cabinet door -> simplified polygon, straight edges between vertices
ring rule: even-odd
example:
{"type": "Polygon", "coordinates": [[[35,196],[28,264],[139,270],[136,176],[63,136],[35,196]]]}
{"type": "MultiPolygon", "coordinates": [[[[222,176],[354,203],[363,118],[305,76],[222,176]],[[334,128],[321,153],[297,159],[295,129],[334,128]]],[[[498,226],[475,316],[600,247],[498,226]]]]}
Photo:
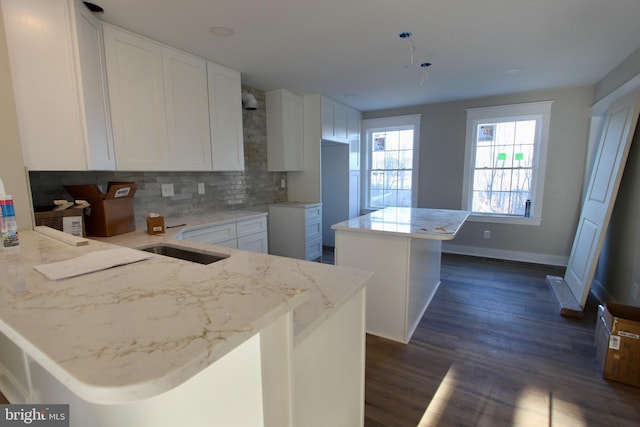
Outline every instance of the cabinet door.
{"type": "Polygon", "coordinates": [[[322,139],[344,143],[348,143],[348,107],[338,103],[326,97],[322,97],[322,120],[322,139]]]}
{"type": "Polygon", "coordinates": [[[87,7],[78,0],[74,0],[75,19],[81,75],[81,89],[84,115],[88,156],[88,170],[115,170],[115,160],[107,83],[102,24],[87,7]]]}
{"type": "Polygon", "coordinates": [[[267,232],[259,233],[241,237],[238,237],[238,249],[261,253],[268,253],[268,245],[267,232]]]}
{"type": "Polygon", "coordinates": [[[237,232],[237,236],[241,237],[263,232],[267,232],[267,221],[266,216],[260,216],[262,217],[245,220],[239,221],[236,224],[237,232]]]}
{"type": "Polygon", "coordinates": [[[282,89],[266,92],[267,123],[268,171],[298,171],[304,169],[303,123],[303,98],[298,95],[282,89]]]}
{"type": "Polygon", "coordinates": [[[31,170],[59,170],[114,169],[113,161],[108,132],[110,125],[105,123],[105,103],[100,61],[102,53],[99,24],[95,19],[90,21],[75,12],[84,7],[79,0],[3,0],[2,6],[21,141],[25,165],[31,170]]]}
{"type": "Polygon", "coordinates": [[[168,170],[170,166],[166,119],[162,55],[162,49],[160,45],[136,35],[105,24],[104,29],[106,59],[116,161],[118,170],[168,170]]]}
{"type": "Polygon", "coordinates": [[[348,129],[347,125],[348,119],[348,108],[345,106],[335,102],[334,107],[334,136],[335,140],[343,142],[348,142],[348,129]]]}
{"type": "Polygon", "coordinates": [[[241,87],[240,73],[210,62],[207,64],[209,105],[209,117],[211,132],[212,162],[214,171],[244,171],[244,153],[242,120],[241,87]]]}
{"type": "Polygon", "coordinates": [[[184,171],[193,170],[211,170],[212,166],[211,153],[211,140],[209,126],[209,112],[207,90],[207,76],[206,61],[202,59],[171,48],[162,48],[162,55],[164,72],[167,126],[171,169],[184,171]]]}
{"type": "Polygon", "coordinates": [[[225,224],[209,226],[205,226],[182,231],[182,240],[192,241],[215,245],[221,245],[225,242],[233,240],[235,242],[237,238],[236,227],[236,223],[229,223],[225,224]]]}
{"type": "Polygon", "coordinates": [[[325,139],[333,140],[334,134],[334,102],[328,98],[322,97],[321,104],[321,118],[322,134],[322,138],[325,139]]]}

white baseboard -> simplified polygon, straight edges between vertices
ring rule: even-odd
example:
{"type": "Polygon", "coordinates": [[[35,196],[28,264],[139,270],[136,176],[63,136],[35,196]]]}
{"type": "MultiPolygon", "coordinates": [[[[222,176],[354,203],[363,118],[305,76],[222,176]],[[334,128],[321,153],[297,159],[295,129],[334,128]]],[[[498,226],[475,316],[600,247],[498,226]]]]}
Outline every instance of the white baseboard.
{"type": "Polygon", "coordinates": [[[458,245],[448,242],[443,242],[443,247],[442,251],[446,253],[484,257],[523,262],[566,267],[568,263],[568,257],[518,251],[485,248],[470,246],[458,245]]]}

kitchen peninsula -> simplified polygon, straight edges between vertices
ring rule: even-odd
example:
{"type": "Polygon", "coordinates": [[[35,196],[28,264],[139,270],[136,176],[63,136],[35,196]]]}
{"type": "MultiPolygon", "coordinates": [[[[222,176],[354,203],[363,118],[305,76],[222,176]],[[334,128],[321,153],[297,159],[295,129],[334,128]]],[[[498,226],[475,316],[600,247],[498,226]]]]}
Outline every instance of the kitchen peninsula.
{"type": "Polygon", "coordinates": [[[282,426],[316,425],[316,421],[337,425],[331,418],[342,412],[343,425],[362,425],[364,397],[364,287],[372,273],[175,239],[181,228],[165,235],[151,236],[141,231],[118,236],[118,245],[91,239],[87,246],[71,246],[33,231],[22,232],[19,255],[0,254],[0,389],[12,403],[70,403],[71,426],[191,425],[282,426]],[[84,254],[127,246],[127,238],[134,247],[139,241],[165,243],[193,250],[219,253],[229,257],[207,266],[157,255],[146,260],[63,280],[50,280],[32,267],[72,259],[84,254]]]}
{"type": "Polygon", "coordinates": [[[367,288],[366,319],[366,329],[368,333],[407,344],[440,284],[440,269],[442,241],[453,239],[469,215],[469,211],[391,207],[332,225],[335,232],[335,265],[359,268],[375,272],[374,276],[367,288]]]}

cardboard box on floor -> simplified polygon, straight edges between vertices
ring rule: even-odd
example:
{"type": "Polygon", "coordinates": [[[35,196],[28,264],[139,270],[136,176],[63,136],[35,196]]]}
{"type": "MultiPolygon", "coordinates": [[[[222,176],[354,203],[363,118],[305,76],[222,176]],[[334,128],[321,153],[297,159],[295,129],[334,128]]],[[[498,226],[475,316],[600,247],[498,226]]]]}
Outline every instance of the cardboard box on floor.
{"type": "Polygon", "coordinates": [[[93,184],[81,185],[69,185],[63,186],[73,198],[86,200],[91,206],[85,210],[85,227],[87,236],[107,237],[135,231],[135,220],[133,200],[137,187],[136,182],[108,182],[107,193],[102,193],[97,185],[93,184]]]}
{"type": "Polygon", "coordinates": [[[600,306],[598,314],[595,339],[596,343],[596,356],[604,377],[611,380],[635,386],[640,388],[640,307],[636,307],[607,302],[604,306],[600,306]]]}

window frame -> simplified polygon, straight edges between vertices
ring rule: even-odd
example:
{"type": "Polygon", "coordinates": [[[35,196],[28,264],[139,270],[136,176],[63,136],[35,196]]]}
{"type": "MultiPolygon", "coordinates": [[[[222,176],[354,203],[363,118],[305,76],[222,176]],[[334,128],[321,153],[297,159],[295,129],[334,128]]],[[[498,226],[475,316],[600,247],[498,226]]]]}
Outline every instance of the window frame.
{"type": "Polygon", "coordinates": [[[530,225],[540,225],[542,221],[542,212],[550,122],[551,108],[553,101],[539,101],[533,102],[487,107],[471,108],[467,109],[466,139],[462,202],[462,209],[471,211],[472,203],[473,175],[476,149],[476,131],[478,124],[489,122],[504,122],[536,119],[536,136],[532,166],[532,174],[533,178],[530,195],[531,205],[530,217],[501,214],[496,214],[472,212],[468,220],[482,222],[530,225]]]}
{"type": "Polygon", "coordinates": [[[362,120],[363,159],[361,171],[361,180],[364,185],[362,185],[361,195],[362,205],[361,210],[364,212],[371,212],[382,209],[377,207],[371,207],[369,202],[370,190],[370,174],[372,158],[371,153],[372,142],[371,133],[389,130],[400,130],[413,128],[413,139],[411,197],[411,207],[417,207],[418,191],[418,176],[419,154],[421,114],[408,115],[366,119],[362,120]]]}

